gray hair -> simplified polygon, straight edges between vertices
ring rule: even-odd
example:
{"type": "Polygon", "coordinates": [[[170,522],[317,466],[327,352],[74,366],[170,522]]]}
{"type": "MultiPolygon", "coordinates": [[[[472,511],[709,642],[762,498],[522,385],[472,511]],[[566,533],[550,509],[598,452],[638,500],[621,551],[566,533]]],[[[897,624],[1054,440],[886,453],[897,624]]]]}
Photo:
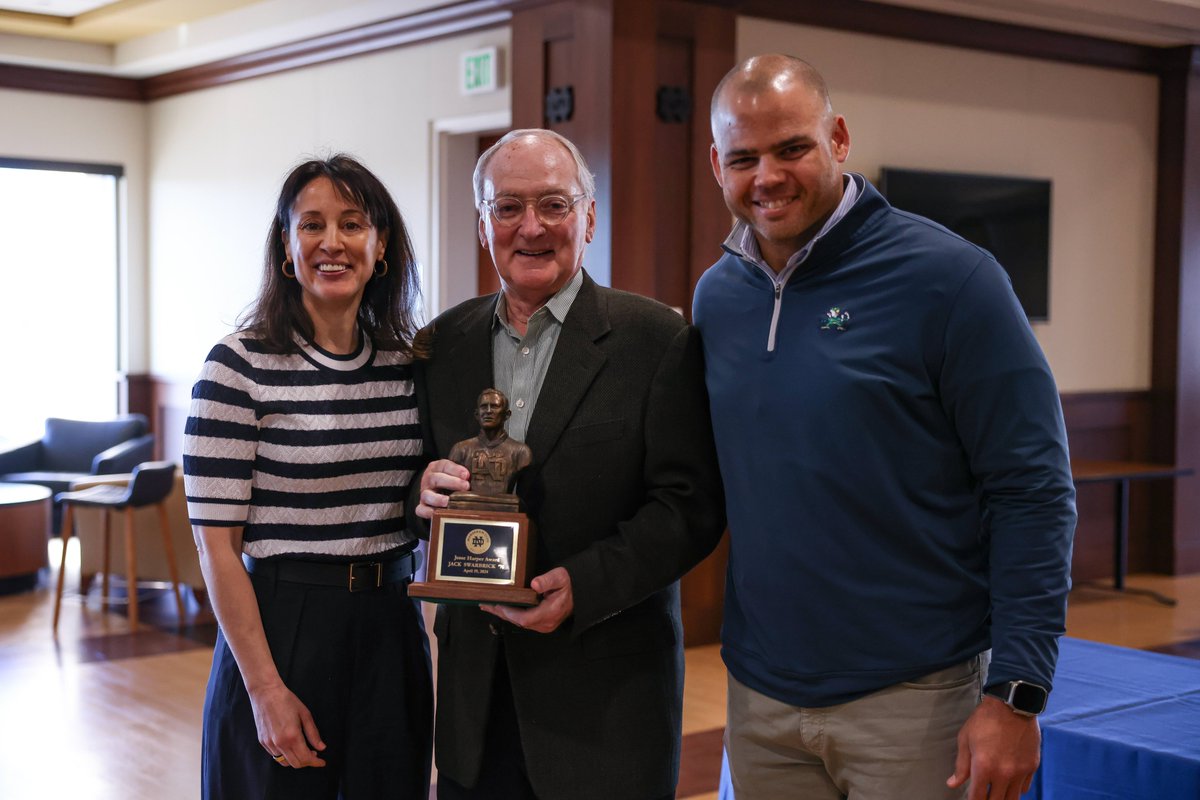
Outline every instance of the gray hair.
{"type": "Polygon", "coordinates": [[[513,130],[503,136],[479,157],[473,175],[473,184],[475,207],[479,207],[483,199],[483,185],[485,173],[490,161],[500,149],[511,142],[524,137],[531,137],[555,143],[565,148],[575,162],[577,182],[588,199],[595,198],[595,180],[578,148],[569,139],[554,131],[546,129],[535,128],[513,130]]]}

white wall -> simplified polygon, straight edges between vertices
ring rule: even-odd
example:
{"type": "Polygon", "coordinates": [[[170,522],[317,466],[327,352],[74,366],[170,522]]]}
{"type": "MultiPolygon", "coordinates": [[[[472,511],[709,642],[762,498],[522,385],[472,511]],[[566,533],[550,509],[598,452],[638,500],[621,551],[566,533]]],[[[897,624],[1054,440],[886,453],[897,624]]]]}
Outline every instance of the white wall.
{"type": "Polygon", "coordinates": [[[464,236],[464,232],[477,233],[478,214],[475,209],[472,182],[474,165],[478,157],[478,134],[440,134],[441,180],[446,190],[439,195],[439,202],[445,205],[441,210],[439,236],[440,260],[446,265],[456,265],[461,268],[444,270],[439,279],[437,305],[436,311],[442,311],[479,294],[478,268],[479,248],[477,236],[464,236]]]}
{"type": "MultiPolygon", "coordinates": [[[[306,157],[344,151],[361,159],[390,188],[408,225],[427,286],[434,219],[431,209],[435,120],[508,110],[510,99],[506,78],[501,92],[463,97],[458,90],[458,54],[491,45],[509,49],[509,30],[501,28],[318,66],[173,97],[150,104],[150,160],[151,364],[156,375],[191,383],[212,343],[225,334],[255,294],[261,277],[263,249],[279,187],[288,170],[306,157]]],[[[473,226],[461,234],[474,240],[473,226]]]]}
{"type": "MultiPolygon", "coordinates": [[[[276,192],[286,171],[305,155],[345,150],[360,157],[389,185],[408,221],[418,256],[426,268],[434,248],[432,202],[434,120],[492,114],[509,109],[509,91],[466,97],[457,92],[457,54],[492,44],[510,50],[506,27],[140,104],[0,89],[0,156],[121,163],[126,167],[127,228],[125,241],[127,369],[191,383],[209,346],[226,331],[257,290],[265,237],[276,192]]],[[[829,78],[836,108],[847,117],[853,144],[848,167],[875,179],[880,165],[1045,177],[1054,180],[1050,322],[1034,326],[1064,391],[1139,390],[1149,386],[1156,84],[1152,77],[742,18],[738,22],[738,56],[771,51],[793,52],[814,62],[829,78]]],[[[473,242],[474,227],[461,233],[473,242]]]]}
{"type": "Polygon", "coordinates": [[[984,53],[739,17],[738,59],[765,52],[787,52],[813,63],[829,81],[835,111],[847,117],[852,146],[847,168],[876,181],[880,166],[1027,176],[1052,179],[1050,320],[1034,326],[1062,391],[1135,390],[1148,388],[1150,382],[1152,265],[1158,80],[1151,76],[984,53]]]}
{"type": "MultiPolygon", "coordinates": [[[[147,202],[146,183],[147,109],[142,103],[74,97],[67,95],[0,89],[0,157],[118,164],[125,168],[125,178],[121,185],[120,276],[122,314],[121,323],[122,352],[120,361],[123,371],[137,373],[148,372],[146,287],[147,283],[145,222],[147,202]]],[[[87,244],[73,239],[69,220],[63,220],[62,245],[69,247],[87,244]]],[[[53,324],[52,299],[37,299],[46,307],[47,325],[53,324]]]]}

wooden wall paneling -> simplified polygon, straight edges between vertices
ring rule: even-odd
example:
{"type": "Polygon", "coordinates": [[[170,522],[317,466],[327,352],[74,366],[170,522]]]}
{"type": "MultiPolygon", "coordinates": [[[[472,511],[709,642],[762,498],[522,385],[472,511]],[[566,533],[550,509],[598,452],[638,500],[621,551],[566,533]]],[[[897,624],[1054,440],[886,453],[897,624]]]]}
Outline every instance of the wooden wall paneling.
{"type": "Polygon", "coordinates": [[[1062,393],[1061,399],[1072,457],[1094,459],[1121,459],[1144,460],[1148,459],[1148,444],[1146,436],[1151,398],[1149,391],[1114,391],[1110,392],[1092,392],[1062,393]]]}
{"type": "Polygon", "coordinates": [[[183,436],[190,407],[192,386],[191,382],[158,378],[154,382],[154,410],[153,415],[158,436],[157,446],[158,452],[156,457],[182,465],[183,443],[183,436]]]}
{"type": "MultiPolygon", "coordinates": [[[[1100,580],[1108,580],[1113,573],[1114,499],[1115,490],[1111,484],[1091,484],[1079,487],[1077,494],[1078,525],[1075,531],[1071,571],[1074,582],[1100,580]]],[[[1141,538],[1130,531],[1130,543],[1137,542],[1141,538]]],[[[1135,571],[1132,555],[1128,562],[1135,571]]]]}
{"type": "Polygon", "coordinates": [[[684,632],[684,644],[688,647],[714,643],[720,641],[720,631],[723,618],[723,599],[730,541],[730,534],[726,531],[714,551],[703,561],[684,576],[681,582],[681,610],[684,632]]]}
{"type": "Polygon", "coordinates": [[[550,126],[564,134],[580,148],[595,176],[596,190],[596,231],[584,262],[601,283],[613,285],[612,264],[619,228],[613,212],[615,197],[614,155],[612,138],[613,100],[615,77],[613,73],[613,0],[588,0],[575,3],[571,19],[572,45],[561,44],[554,49],[570,51],[553,60],[547,75],[560,84],[568,84],[574,87],[575,114],[567,124],[550,126]]]}
{"type": "MultiPolygon", "coordinates": [[[[684,123],[669,123],[655,119],[655,183],[657,195],[657,274],[661,301],[680,307],[690,320],[692,295],[700,275],[715,261],[731,220],[711,171],[709,153],[711,138],[708,109],[715,86],[735,62],[736,18],[732,11],[673,0],[665,0],[658,5],[657,28],[659,36],[658,85],[680,85],[689,89],[692,111],[684,123]]],[[[729,544],[727,534],[713,553],[681,580],[681,602],[686,646],[719,641],[729,544]]]]}
{"type": "MultiPolygon", "coordinates": [[[[1151,389],[1154,406],[1152,445],[1154,460],[1200,468],[1200,316],[1195,309],[1200,308],[1200,47],[1180,47],[1169,51],[1160,80],[1159,127],[1151,389]]],[[[1173,539],[1156,554],[1161,570],[1178,573],[1200,571],[1200,491],[1196,491],[1196,477],[1182,478],[1177,486],[1161,485],[1153,487],[1155,530],[1173,531],[1173,539]]]]}
{"type": "Polygon", "coordinates": [[[148,418],[150,431],[156,435],[154,458],[172,460],[179,465],[182,457],[182,437],[190,404],[191,383],[169,380],[150,374],[127,374],[120,383],[120,412],[125,413],[140,413],[148,418]]]}
{"type": "Polygon", "coordinates": [[[735,19],[732,12],[676,0],[578,0],[519,9],[513,15],[513,126],[548,126],[576,142],[597,177],[597,232],[584,263],[602,283],[657,298],[690,314],[691,290],[700,273],[712,263],[729,223],[718,191],[695,192],[699,185],[709,188],[707,105],[713,88],[733,62],[735,19]],[[664,85],[688,88],[693,109],[685,122],[664,122],[656,116],[657,90],[664,85]],[[550,87],[567,85],[574,89],[575,112],[568,122],[547,122],[542,104],[550,87]]]}
{"type": "MultiPolygon", "coordinates": [[[[700,222],[711,216],[714,205],[727,224],[719,192],[697,193],[701,179],[709,179],[708,161],[695,158],[697,131],[705,152],[709,141],[706,110],[715,84],[734,61],[734,16],[680,1],[619,5],[614,27],[614,80],[617,87],[613,108],[614,140],[614,232],[613,285],[652,296],[690,315],[696,245],[706,235],[724,238],[725,230],[699,230],[693,208],[701,209],[700,222]],[[697,24],[697,17],[725,19],[729,33],[721,54],[705,40],[705,55],[719,63],[702,74],[706,80],[697,82],[698,32],[713,32],[697,24]],[[657,114],[658,91],[664,87],[686,89],[692,103],[684,121],[667,121],[657,114]]],[[[728,549],[726,540],[717,551],[685,576],[680,586],[686,644],[695,645],[719,640],[728,549]]]]}
{"type": "MultiPolygon", "coordinates": [[[[711,175],[708,152],[711,141],[708,110],[714,88],[734,63],[736,19],[732,11],[689,3],[665,0],[658,5],[656,24],[659,40],[657,86],[681,86],[690,93],[691,111],[682,123],[654,119],[656,160],[654,180],[660,199],[656,204],[656,240],[659,299],[681,309],[690,320],[692,295],[699,276],[712,264],[730,224],[721,194],[711,175]]],[[[683,578],[680,592],[687,646],[719,641],[729,544],[728,534],[713,553],[683,578]]]]}
{"type": "Polygon", "coordinates": [[[622,177],[614,182],[616,262],[613,267],[613,285],[652,296],[690,316],[691,293],[700,274],[715,260],[730,220],[711,176],[708,158],[710,137],[707,110],[713,89],[734,62],[736,18],[731,11],[677,0],[661,0],[655,3],[631,3],[622,1],[614,22],[614,52],[630,56],[614,60],[613,136],[614,172],[622,177]],[[657,112],[659,89],[684,89],[692,106],[682,121],[662,119],[657,112]]]}
{"type": "MultiPolygon", "coordinates": [[[[1146,460],[1148,451],[1146,431],[1150,414],[1150,396],[1148,392],[1105,392],[1101,393],[1067,393],[1061,396],[1072,457],[1111,460],[1146,460]]],[[[1076,531],[1072,573],[1076,580],[1106,579],[1111,576],[1113,539],[1115,532],[1114,502],[1116,489],[1110,484],[1088,484],[1078,488],[1077,505],[1079,520],[1076,531]]],[[[1130,510],[1129,563],[1132,571],[1153,570],[1155,545],[1151,532],[1155,529],[1149,524],[1152,484],[1135,482],[1131,487],[1130,510]]]]}
{"type": "MultiPolygon", "coordinates": [[[[1173,53],[1174,66],[1160,75],[1157,161],[1153,301],[1151,372],[1151,391],[1153,411],[1150,441],[1152,460],[1174,464],[1177,457],[1175,439],[1179,320],[1175,297],[1180,277],[1180,251],[1183,228],[1183,160],[1186,147],[1184,140],[1189,53],[1186,47],[1173,53]]],[[[1151,488],[1153,501],[1152,522],[1155,528],[1172,529],[1175,522],[1174,485],[1162,485],[1151,488]]],[[[1174,567],[1174,553],[1169,551],[1156,553],[1161,570],[1171,572],[1174,567]]]]}
{"type": "Polygon", "coordinates": [[[147,417],[150,433],[156,434],[154,458],[161,458],[161,437],[158,433],[162,428],[158,425],[155,410],[155,380],[152,375],[143,373],[139,374],[124,374],[118,384],[118,409],[120,413],[138,413],[147,417]]]}
{"type": "MultiPolygon", "coordinates": [[[[576,142],[596,176],[597,231],[584,263],[600,282],[662,300],[688,314],[695,277],[710,264],[729,223],[718,191],[695,192],[698,182],[709,179],[707,106],[714,86],[734,60],[733,13],[675,0],[576,0],[517,9],[513,18],[513,120],[516,127],[548,126],[576,142]],[[683,87],[691,94],[692,110],[682,121],[664,121],[657,116],[657,93],[661,86],[683,87]],[[547,121],[542,103],[550,87],[570,85],[574,91],[574,113],[569,121],[547,121]],[[704,256],[696,256],[696,242],[704,242],[704,256]]],[[[725,558],[719,553],[684,579],[683,596],[688,643],[714,641],[719,630],[725,558]]]]}
{"type": "MultiPolygon", "coordinates": [[[[690,231],[688,292],[686,310],[690,320],[692,295],[699,276],[721,256],[720,246],[732,224],[732,217],[726,206],[711,170],[710,149],[712,141],[709,111],[712,95],[718,83],[736,63],[736,16],[731,9],[691,5],[692,13],[685,18],[690,22],[692,38],[692,82],[694,93],[694,112],[691,120],[689,210],[690,231]]],[[[683,19],[684,15],[674,12],[675,2],[664,2],[663,6],[674,19],[683,19]]]]}
{"type": "MultiPolygon", "coordinates": [[[[1178,280],[1175,286],[1175,312],[1178,318],[1178,362],[1175,405],[1176,409],[1175,462],[1200,472],[1200,47],[1188,48],[1186,83],[1180,90],[1186,96],[1186,111],[1179,133],[1186,146],[1178,168],[1183,176],[1181,220],[1183,226],[1178,280]]],[[[1174,572],[1181,573],[1200,571],[1200,475],[1182,479],[1174,496],[1174,572]]]]}
{"type": "Polygon", "coordinates": [[[5,64],[0,64],[0,88],[74,95],[106,99],[133,101],[144,101],[143,82],[136,79],[93,73],[5,64]]]}
{"type": "Polygon", "coordinates": [[[645,173],[635,190],[650,201],[649,218],[654,222],[652,234],[655,247],[650,254],[655,288],[654,297],[690,316],[690,273],[688,261],[691,226],[688,201],[693,185],[690,151],[692,128],[690,123],[697,110],[692,76],[693,48],[690,38],[663,34],[659,36],[655,52],[654,86],[647,105],[652,109],[652,172],[645,173]],[[686,92],[692,107],[686,118],[678,121],[665,121],[657,117],[658,95],[660,91],[673,92],[680,89],[686,92]]]}
{"type": "Polygon", "coordinates": [[[512,23],[513,74],[512,95],[513,128],[549,128],[567,137],[579,148],[595,176],[597,225],[595,235],[585,258],[585,266],[600,283],[609,284],[613,225],[611,209],[612,195],[611,151],[612,35],[611,0],[581,0],[535,6],[514,12],[512,23]],[[574,107],[570,119],[552,122],[545,115],[545,97],[551,88],[568,86],[572,88],[574,107]]]}
{"type": "Polygon", "coordinates": [[[660,258],[671,257],[663,248],[663,236],[658,226],[656,182],[669,179],[657,162],[656,144],[659,134],[655,111],[655,96],[660,55],[655,19],[657,3],[644,0],[613,0],[612,4],[610,136],[609,150],[612,174],[609,203],[612,226],[611,279],[614,287],[662,300],[657,269],[660,258]]]}
{"type": "Polygon", "coordinates": [[[151,432],[155,431],[152,406],[153,398],[154,379],[152,375],[141,373],[127,373],[122,376],[118,384],[118,409],[120,413],[139,413],[145,415],[150,422],[150,428],[151,432]]]}
{"type": "Polygon", "coordinates": [[[547,59],[546,29],[548,16],[553,9],[569,21],[569,10],[562,3],[514,13],[511,24],[511,116],[513,128],[545,127],[542,104],[546,83],[545,66],[547,59]]]}

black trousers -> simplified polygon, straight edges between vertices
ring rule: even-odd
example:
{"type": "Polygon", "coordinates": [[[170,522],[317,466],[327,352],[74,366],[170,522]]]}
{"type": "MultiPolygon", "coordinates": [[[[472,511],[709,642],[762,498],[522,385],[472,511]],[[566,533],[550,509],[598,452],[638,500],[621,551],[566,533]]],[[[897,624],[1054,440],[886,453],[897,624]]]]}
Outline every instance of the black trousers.
{"type": "Polygon", "coordinates": [[[432,749],[432,684],[428,644],[421,617],[403,582],[353,594],[343,588],[294,583],[254,574],[250,575],[273,658],[286,685],[309,709],[326,746],[323,768],[292,769],[277,765],[258,742],[250,701],[240,673],[222,633],[218,637],[204,707],[202,795],[205,800],[422,800],[428,799],[432,749]]]}
{"type": "MultiPolygon", "coordinates": [[[[466,787],[439,773],[437,784],[437,800],[539,800],[529,782],[505,655],[501,646],[497,658],[484,741],[484,750],[478,779],[474,787],[466,787]]],[[[658,800],[673,800],[673,794],[658,800]]]]}
{"type": "Polygon", "coordinates": [[[479,777],[474,787],[466,787],[439,773],[437,785],[437,800],[538,800],[528,780],[505,655],[501,646],[497,658],[485,737],[484,751],[479,777]]]}

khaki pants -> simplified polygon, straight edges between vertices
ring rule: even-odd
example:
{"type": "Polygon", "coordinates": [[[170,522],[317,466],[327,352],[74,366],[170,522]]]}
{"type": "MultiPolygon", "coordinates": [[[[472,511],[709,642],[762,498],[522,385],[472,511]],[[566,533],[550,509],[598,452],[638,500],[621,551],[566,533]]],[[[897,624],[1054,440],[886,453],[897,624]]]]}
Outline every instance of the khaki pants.
{"type": "Polygon", "coordinates": [[[800,708],[766,697],[729,676],[728,717],[725,740],[736,800],[934,800],[965,797],[967,789],[949,790],[944,782],[954,773],[958,731],[980,701],[990,653],[984,653],[966,662],[910,682],[898,684],[844,704],[822,708],[800,708]]]}

